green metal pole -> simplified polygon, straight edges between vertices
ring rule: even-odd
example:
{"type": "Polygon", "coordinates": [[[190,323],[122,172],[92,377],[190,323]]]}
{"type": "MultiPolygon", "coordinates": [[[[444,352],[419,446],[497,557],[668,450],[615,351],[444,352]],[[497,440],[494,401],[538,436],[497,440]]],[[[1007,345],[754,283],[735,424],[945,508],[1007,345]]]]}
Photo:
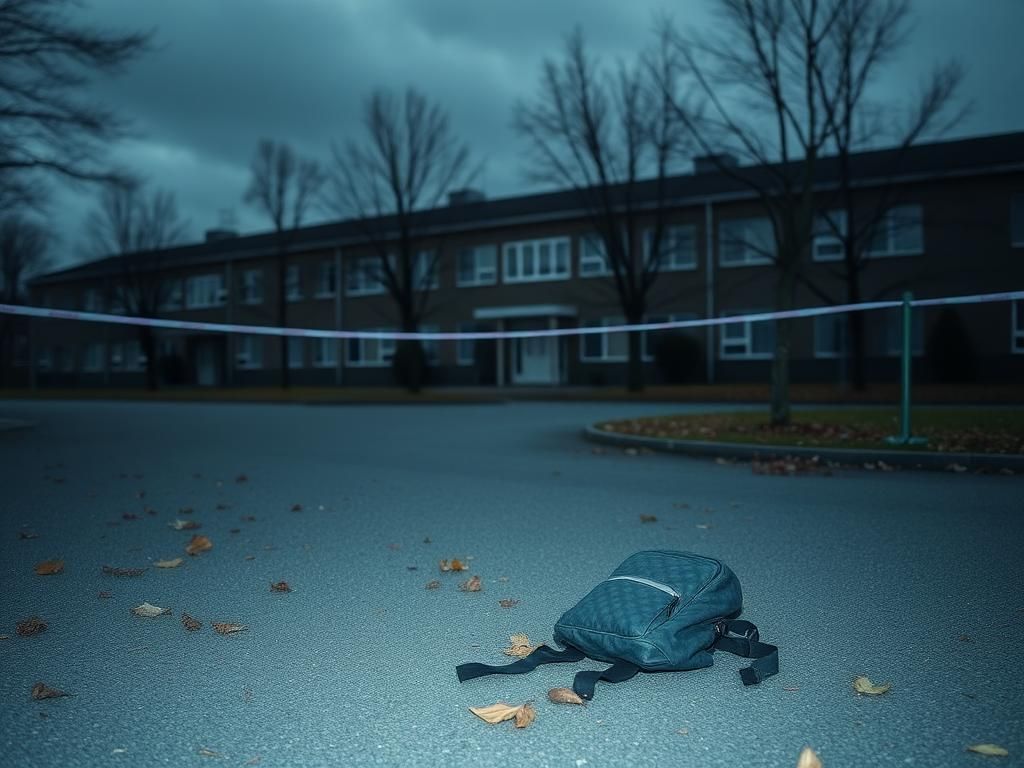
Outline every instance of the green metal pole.
{"type": "Polygon", "coordinates": [[[891,436],[886,439],[889,444],[917,445],[926,443],[926,438],[911,436],[911,371],[912,349],[912,306],[913,294],[908,291],[903,293],[902,320],[901,381],[901,405],[900,434],[896,436],[891,436]]]}

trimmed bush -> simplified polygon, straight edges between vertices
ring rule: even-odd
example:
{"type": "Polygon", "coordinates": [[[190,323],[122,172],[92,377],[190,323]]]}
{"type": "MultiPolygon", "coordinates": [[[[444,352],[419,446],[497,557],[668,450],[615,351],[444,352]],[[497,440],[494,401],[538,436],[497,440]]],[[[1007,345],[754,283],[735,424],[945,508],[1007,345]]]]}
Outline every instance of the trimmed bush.
{"type": "Polygon", "coordinates": [[[977,376],[977,359],[971,338],[959,313],[954,307],[944,307],[927,337],[926,354],[931,371],[936,381],[942,383],[959,383],[973,381],[977,376]]]}
{"type": "Polygon", "coordinates": [[[701,342],[691,334],[670,331],[660,334],[655,343],[654,352],[655,361],[666,383],[673,384],[691,383],[700,380],[703,362],[703,354],[701,342]]]}

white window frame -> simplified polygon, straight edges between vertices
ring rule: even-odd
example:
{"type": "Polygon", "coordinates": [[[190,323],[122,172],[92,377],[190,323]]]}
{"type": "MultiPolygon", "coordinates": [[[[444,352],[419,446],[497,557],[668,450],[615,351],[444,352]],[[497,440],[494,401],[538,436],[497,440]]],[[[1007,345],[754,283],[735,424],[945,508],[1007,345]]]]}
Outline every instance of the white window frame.
{"type": "Polygon", "coordinates": [[[336,265],[333,259],[320,261],[317,280],[317,288],[315,294],[315,298],[319,299],[328,298],[333,298],[337,290],[337,282],[336,265]]]}
{"type": "Polygon", "coordinates": [[[348,260],[348,269],[346,275],[345,292],[347,296],[362,296],[383,294],[387,291],[380,275],[381,264],[379,256],[363,256],[348,260]],[[376,277],[371,276],[376,271],[376,277]]]}
{"type": "MultiPolygon", "coordinates": [[[[641,331],[642,338],[641,343],[641,351],[642,359],[646,362],[651,362],[655,360],[654,349],[648,349],[651,334],[672,333],[695,333],[700,328],[676,328],[659,331],[641,331]]],[[[644,322],[649,323],[674,322],[700,319],[699,313],[693,312],[683,312],[664,315],[654,315],[645,317],[644,322]]]]}
{"type": "Polygon", "coordinates": [[[85,346],[82,371],[89,373],[101,372],[105,370],[105,356],[106,352],[105,345],[101,342],[89,342],[85,346]]]}
{"type": "Polygon", "coordinates": [[[919,204],[906,204],[888,208],[876,224],[876,231],[869,233],[865,245],[863,255],[869,258],[881,258],[920,255],[924,252],[923,206],[919,204]],[[894,244],[898,235],[899,226],[898,221],[904,215],[916,218],[914,225],[917,238],[917,245],[912,248],[897,248],[894,244]],[[883,229],[886,239],[886,250],[872,250],[872,243],[878,228],[883,229]],[[913,212],[902,214],[899,212],[913,212]]]}
{"type": "MultiPolygon", "coordinates": [[[[665,226],[662,235],[662,251],[658,266],[658,272],[685,271],[696,270],[698,266],[697,243],[697,227],[691,224],[665,226]],[[689,248],[682,248],[681,244],[688,244],[689,248]],[[684,254],[686,258],[680,258],[680,254],[684,254]]],[[[650,258],[651,242],[654,236],[654,228],[646,228],[643,233],[643,257],[645,267],[649,262],[650,258]]]]}
{"type": "Polygon", "coordinates": [[[1024,192],[1018,192],[1011,195],[1010,208],[1010,243],[1012,248],[1024,248],[1024,192]]]}
{"type": "Polygon", "coordinates": [[[291,302],[297,302],[303,300],[302,286],[301,279],[302,273],[300,264],[289,264],[286,268],[285,279],[286,301],[291,302]]]}
{"type": "Polygon", "coordinates": [[[258,370],[263,368],[264,337],[260,335],[242,335],[237,337],[236,341],[235,368],[243,370],[258,370]]]}
{"type": "Polygon", "coordinates": [[[847,218],[845,210],[832,210],[823,215],[816,216],[814,222],[814,231],[812,243],[812,262],[830,262],[843,261],[845,255],[843,237],[847,236],[847,218]],[[837,236],[833,227],[829,222],[829,219],[836,224],[842,237],[837,236]],[[837,252],[827,252],[837,248],[837,252]]]}
{"type": "Polygon", "coordinates": [[[489,244],[460,248],[456,253],[456,287],[470,287],[496,284],[498,267],[498,250],[496,245],[489,244]],[[468,255],[472,260],[472,277],[467,280],[462,269],[462,258],[468,255]]]}
{"type": "MultiPolygon", "coordinates": [[[[460,339],[456,341],[456,366],[471,366],[475,364],[475,351],[476,339],[460,339]],[[468,358],[464,353],[468,350],[469,353],[468,358]]],[[[457,324],[456,331],[460,333],[469,333],[476,332],[478,327],[476,323],[470,322],[457,324]]]]}
{"type": "Polygon", "coordinates": [[[242,289],[242,303],[248,305],[257,305],[262,303],[264,299],[264,271],[262,268],[244,269],[242,277],[243,288],[242,289]]]}
{"type": "MultiPolygon", "coordinates": [[[[385,367],[390,366],[397,342],[393,339],[349,338],[345,346],[346,366],[360,368],[385,367]],[[359,351],[359,360],[353,360],[351,353],[353,344],[357,344],[359,351]],[[376,353],[371,360],[368,352],[372,348],[376,353]]],[[[389,328],[370,328],[366,331],[387,332],[394,330],[389,328]]]]}
{"type": "MultiPolygon", "coordinates": [[[[884,335],[885,355],[891,357],[900,357],[902,353],[902,338],[903,306],[882,310],[884,321],[883,329],[884,335]],[[890,330],[894,324],[898,331],[890,335],[890,330]]],[[[922,307],[912,309],[911,346],[911,357],[917,357],[923,356],[925,347],[924,318],[922,307]],[[919,329],[918,333],[914,332],[915,327],[919,329]]]]}
{"type": "Polygon", "coordinates": [[[813,319],[813,355],[815,359],[837,359],[844,356],[846,352],[846,315],[842,313],[830,313],[832,314],[815,315],[813,319]],[[839,345],[837,350],[823,349],[820,343],[823,339],[825,330],[820,325],[826,321],[840,323],[839,338],[839,345]]]}
{"type": "Polygon", "coordinates": [[[1011,354],[1024,354],[1024,300],[1020,299],[1013,299],[1011,302],[1011,354]]]}
{"type": "MultiPolygon", "coordinates": [[[[754,321],[745,321],[741,323],[724,324],[719,326],[719,360],[771,360],[774,355],[774,350],[767,352],[753,352],[753,329],[754,321]],[[742,343],[747,348],[742,352],[726,351],[726,346],[730,346],[742,343]]],[[[771,310],[764,309],[743,309],[741,310],[731,310],[720,313],[719,317],[729,317],[740,315],[760,314],[771,310]]],[[[764,320],[759,322],[774,323],[774,320],[764,320]]]]}
{"type": "MultiPolygon", "coordinates": [[[[625,352],[620,355],[609,354],[611,335],[607,333],[601,334],[581,334],[580,338],[579,353],[580,362],[589,363],[620,363],[628,361],[628,351],[629,347],[628,332],[618,332],[625,339],[625,352]],[[589,356],[586,349],[587,339],[595,335],[601,342],[601,356],[589,356]]],[[[622,317],[603,317],[599,319],[586,320],[581,324],[585,327],[604,327],[622,325],[626,323],[622,317]]]]}
{"type": "Polygon", "coordinates": [[[292,370],[305,368],[305,338],[300,336],[286,336],[287,362],[288,368],[292,370]]]}
{"type": "Polygon", "coordinates": [[[335,338],[318,337],[314,339],[313,348],[313,367],[319,369],[328,369],[337,367],[338,355],[338,344],[339,340],[335,338]]]}
{"type": "Polygon", "coordinates": [[[534,282],[568,280],[571,276],[571,239],[565,236],[549,238],[508,242],[503,245],[503,282],[512,284],[534,282]],[[547,249],[550,271],[546,274],[540,274],[541,249],[547,249]],[[528,261],[531,267],[528,275],[526,268],[528,261]]]}
{"type": "Polygon", "coordinates": [[[718,265],[723,268],[769,265],[774,264],[775,252],[774,235],[770,218],[762,216],[720,220],[718,224],[718,265]],[[750,232],[751,228],[763,229],[767,239],[768,256],[759,250],[756,242],[757,232],[750,232]],[[738,259],[727,258],[725,245],[742,247],[742,257],[738,259]],[[739,230],[738,234],[732,230],[739,230]]]}
{"type": "Polygon", "coordinates": [[[222,273],[213,273],[209,274],[191,276],[186,279],[185,290],[186,309],[199,309],[223,306],[227,298],[227,292],[224,286],[224,277],[222,273]]]}
{"type": "Polygon", "coordinates": [[[160,310],[165,311],[172,311],[181,310],[184,305],[184,292],[183,281],[179,278],[174,278],[161,285],[162,300],[160,306],[160,310]]]}
{"type": "Polygon", "coordinates": [[[604,240],[597,232],[592,232],[585,235],[580,236],[578,240],[579,255],[578,274],[579,278],[604,277],[612,274],[612,269],[608,260],[604,240]]]}

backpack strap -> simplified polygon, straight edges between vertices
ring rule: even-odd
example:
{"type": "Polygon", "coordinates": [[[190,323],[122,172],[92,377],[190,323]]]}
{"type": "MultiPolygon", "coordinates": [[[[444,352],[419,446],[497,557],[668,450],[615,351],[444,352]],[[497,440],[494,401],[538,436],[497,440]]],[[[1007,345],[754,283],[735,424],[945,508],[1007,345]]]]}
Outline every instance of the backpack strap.
{"type": "Polygon", "coordinates": [[[529,672],[541,664],[561,662],[574,662],[582,660],[586,656],[578,649],[567,645],[565,649],[559,651],[542,644],[527,656],[515,662],[505,665],[494,666],[478,663],[466,663],[456,667],[456,672],[460,682],[492,674],[519,674],[529,672]]]}
{"type": "Polygon", "coordinates": [[[726,620],[715,625],[718,636],[713,645],[714,650],[723,650],[747,658],[751,658],[755,661],[748,667],[740,670],[740,676],[745,686],[756,684],[778,672],[778,647],[760,642],[758,628],[750,622],[742,620],[726,620]]]}
{"type": "Polygon", "coordinates": [[[597,681],[615,683],[622,682],[630,679],[638,673],[639,667],[631,662],[619,660],[603,671],[581,671],[574,676],[573,689],[582,699],[590,701],[593,697],[597,681]]]}

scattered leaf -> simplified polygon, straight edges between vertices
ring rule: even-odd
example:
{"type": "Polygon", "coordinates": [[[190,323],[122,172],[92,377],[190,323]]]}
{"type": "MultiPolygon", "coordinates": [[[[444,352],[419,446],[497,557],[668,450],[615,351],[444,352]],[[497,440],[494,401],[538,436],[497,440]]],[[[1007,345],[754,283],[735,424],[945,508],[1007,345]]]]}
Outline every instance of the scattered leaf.
{"type": "Polygon", "coordinates": [[[303,510],[302,504],[298,503],[294,503],[291,508],[292,513],[293,512],[299,512],[303,510]]]}
{"type": "Polygon", "coordinates": [[[455,572],[467,570],[468,567],[458,559],[453,559],[449,562],[446,558],[439,562],[439,567],[442,572],[447,572],[451,571],[455,572]]]}
{"type": "Polygon", "coordinates": [[[475,575],[458,586],[461,591],[472,592],[477,592],[482,590],[482,583],[479,576],[475,575]]]}
{"type": "Polygon", "coordinates": [[[469,709],[472,713],[490,724],[495,724],[518,717],[518,714],[527,704],[517,706],[509,705],[502,702],[497,703],[486,707],[470,707],[469,709]]]}
{"type": "Polygon", "coordinates": [[[255,555],[248,554],[243,558],[247,561],[250,561],[255,559],[255,555]]]}
{"type": "Polygon", "coordinates": [[[624,449],[624,454],[632,456],[637,456],[639,453],[637,449],[633,447],[628,447],[624,449]]]}
{"type": "Polygon", "coordinates": [[[706,530],[707,530],[713,527],[711,524],[705,523],[698,523],[695,527],[699,529],[706,530]]]}
{"type": "Polygon", "coordinates": [[[256,521],[256,517],[253,515],[247,515],[240,518],[243,521],[248,522],[252,522],[256,521]]]}
{"type": "Polygon", "coordinates": [[[423,543],[426,544],[431,544],[432,542],[433,541],[429,538],[431,537],[426,537],[423,539],[423,543]]]}
{"type": "Polygon", "coordinates": [[[966,472],[968,468],[965,466],[954,462],[946,466],[946,471],[950,471],[956,473],[961,473],[966,472]]]}
{"type": "Polygon", "coordinates": [[[208,537],[197,534],[193,536],[188,545],[186,546],[185,551],[188,555],[194,556],[202,552],[210,550],[213,546],[212,542],[208,537]]]}
{"type": "Polygon", "coordinates": [[[146,514],[153,516],[155,516],[159,513],[153,508],[146,506],[144,510],[146,514]]]}
{"type": "Polygon", "coordinates": [[[515,634],[510,636],[511,646],[502,650],[505,655],[522,658],[527,656],[535,650],[538,646],[531,645],[527,634],[515,634]]]}
{"type": "Polygon", "coordinates": [[[502,599],[498,601],[500,606],[500,607],[508,609],[514,607],[520,603],[520,600],[516,599],[502,599]]]}
{"type": "Polygon", "coordinates": [[[113,567],[105,565],[101,569],[102,573],[118,577],[137,577],[143,575],[147,569],[145,568],[129,568],[113,567]]]}
{"type": "Polygon", "coordinates": [[[176,530],[193,530],[202,527],[199,523],[193,520],[185,520],[177,519],[173,522],[168,524],[168,526],[176,530]]]}
{"type": "Polygon", "coordinates": [[[801,752],[798,759],[797,768],[822,768],[822,764],[817,754],[809,747],[805,746],[801,752]]]}
{"type": "Polygon", "coordinates": [[[960,642],[971,643],[973,642],[972,638],[965,634],[966,635],[960,635],[958,639],[960,642]]]}
{"type": "Polygon", "coordinates": [[[16,626],[17,634],[21,636],[32,636],[41,633],[47,629],[47,623],[38,617],[34,616],[20,622],[16,626]]]}
{"type": "Polygon", "coordinates": [[[171,614],[171,609],[167,608],[162,608],[145,602],[131,609],[132,614],[139,617],[153,618],[158,616],[171,614]]]}
{"type": "Polygon", "coordinates": [[[800,690],[800,686],[783,686],[783,690],[789,692],[795,692],[800,690]]]}
{"type": "Polygon", "coordinates": [[[98,592],[98,598],[103,599],[108,599],[112,598],[112,592],[104,590],[98,592]]]}
{"type": "Polygon", "coordinates": [[[560,687],[549,690],[548,695],[548,699],[553,703],[585,705],[584,700],[570,688],[560,687]]]}
{"type": "Polygon", "coordinates": [[[213,750],[203,747],[198,750],[197,754],[204,757],[217,758],[222,757],[221,753],[219,753],[213,750]]]}
{"type": "Polygon", "coordinates": [[[216,505],[215,509],[221,511],[229,509],[231,505],[226,503],[221,502],[221,503],[216,504],[216,505]]]}
{"type": "Polygon", "coordinates": [[[875,685],[865,676],[859,676],[853,680],[853,687],[856,692],[860,694],[873,695],[880,695],[889,691],[891,687],[891,683],[887,683],[880,685],[875,685]]]}
{"type": "Polygon", "coordinates": [[[10,639],[10,636],[5,634],[0,634],[0,641],[10,639]]]}
{"type": "Polygon", "coordinates": [[[515,715],[515,728],[524,728],[530,725],[536,718],[536,711],[530,703],[524,703],[518,710],[515,715]]]}
{"type": "Polygon", "coordinates": [[[155,567],[165,569],[177,568],[184,562],[183,558],[178,557],[172,559],[155,561],[154,565],[155,567]]]}
{"type": "Polygon", "coordinates": [[[197,631],[201,629],[203,623],[186,613],[182,613],[181,622],[187,631],[197,631]]]}
{"type": "Polygon", "coordinates": [[[61,690],[49,687],[41,682],[37,682],[32,686],[31,695],[34,700],[40,700],[52,698],[66,697],[70,695],[61,690]]]}
{"type": "Polygon", "coordinates": [[[244,625],[233,623],[224,623],[214,622],[212,625],[213,629],[218,633],[222,635],[229,635],[241,632],[246,630],[249,628],[244,625]]]}
{"type": "Polygon", "coordinates": [[[239,534],[242,530],[238,528],[231,528],[233,529],[229,529],[229,533],[232,534],[239,534]]]}
{"type": "Polygon", "coordinates": [[[270,590],[273,592],[279,592],[284,593],[291,592],[292,590],[288,583],[285,581],[281,581],[270,584],[270,590]]]}
{"type": "Polygon", "coordinates": [[[406,567],[407,571],[418,571],[418,566],[412,565],[407,565],[406,567]]]}
{"type": "Polygon", "coordinates": [[[54,575],[63,572],[64,568],[64,560],[47,560],[37,564],[34,569],[36,574],[45,576],[46,575],[54,575]]]}
{"type": "Polygon", "coordinates": [[[236,482],[239,483],[243,483],[248,481],[248,477],[244,474],[241,474],[236,477],[236,482]]]}
{"type": "Polygon", "coordinates": [[[125,520],[135,520],[139,519],[139,515],[132,513],[123,513],[121,517],[125,520]]]}
{"type": "Polygon", "coordinates": [[[969,751],[988,756],[1008,756],[1009,752],[1004,748],[994,744],[982,743],[984,744],[979,744],[971,745],[966,748],[969,751]]]}
{"type": "Polygon", "coordinates": [[[27,530],[19,531],[19,540],[25,540],[39,538],[38,534],[27,530]]]}
{"type": "Polygon", "coordinates": [[[681,727],[674,732],[679,735],[686,736],[690,733],[688,727],[681,727]]]}
{"type": "Polygon", "coordinates": [[[654,515],[645,514],[641,514],[640,519],[641,523],[652,523],[657,522],[657,517],[654,515]]]}
{"type": "Polygon", "coordinates": [[[436,580],[432,580],[425,585],[425,589],[429,590],[433,590],[437,589],[441,587],[441,581],[434,579],[436,580]]]}
{"type": "Polygon", "coordinates": [[[186,514],[192,514],[195,510],[191,507],[186,507],[179,509],[178,513],[183,515],[186,514]]]}

